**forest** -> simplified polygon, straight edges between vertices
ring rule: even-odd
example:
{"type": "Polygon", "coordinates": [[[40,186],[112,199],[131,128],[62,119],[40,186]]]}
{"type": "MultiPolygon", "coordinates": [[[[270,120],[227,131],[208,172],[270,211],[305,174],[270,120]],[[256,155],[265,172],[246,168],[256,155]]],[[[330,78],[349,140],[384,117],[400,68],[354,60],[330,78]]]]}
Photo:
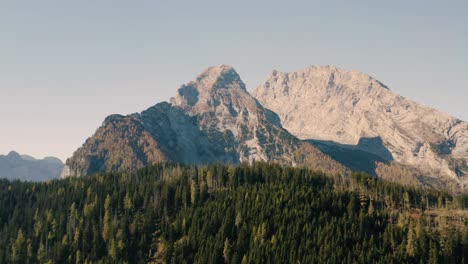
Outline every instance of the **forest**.
{"type": "Polygon", "coordinates": [[[468,194],[454,196],[440,191],[406,186],[386,181],[361,173],[355,173],[349,177],[326,174],[308,169],[285,167],[269,163],[255,162],[251,164],[229,165],[218,164],[198,166],[162,163],[149,166],[135,173],[111,173],[37,183],[0,180],[0,263],[466,263],[468,259],[468,194]]]}

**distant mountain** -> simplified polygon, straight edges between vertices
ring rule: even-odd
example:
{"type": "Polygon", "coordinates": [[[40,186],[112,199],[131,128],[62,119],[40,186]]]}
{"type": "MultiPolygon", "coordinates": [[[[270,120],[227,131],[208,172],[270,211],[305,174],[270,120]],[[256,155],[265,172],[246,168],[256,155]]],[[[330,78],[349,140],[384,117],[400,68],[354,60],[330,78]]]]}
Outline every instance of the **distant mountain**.
{"type": "Polygon", "coordinates": [[[27,155],[19,155],[16,151],[12,151],[7,155],[0,155],[0,178],[5,178],[11,180],[19,179],[25,181],[46,181],[46,180],[59,178],[63,168],[63,164],[61,160],[53,157],[49,157],[39,160],[27,155]]]}
{"type": "Polygon", "coordinates": [[[388,179],[403,182],[413,182],[452,189],[468,190],[468,123],[405,98],[393,92],[380,82],[366,74],[337,68],[333,66],[308,67],[298,72],[286,73],[273,71],[264,83],[252,93],[262,105],[278,114],[283,127],[300,139],[307,140],[321,150],[354,170],[364,170],[388,179]]]}
{"type": "Polygon", "coordinates": [[[273,161],[281,164],[299,166],[307,166],[333,173],[347,173],[349,170],[305,141],[298,140],[282,127],[276,114],[264,108],[247,91],[245,85],[232,67],[222,65],[218,67],[210,67],[193,81],[181,86],[177,93],[170,103],[162,102],[142,112],[126,116],[114,115],[107,117],[100,128],[67,161],[63,176],[84,176],[106,171],[133,171],[146,165],[162,161],[172,161],[187,164],[226,163],[239,163],[245,161],[273,161]]]}

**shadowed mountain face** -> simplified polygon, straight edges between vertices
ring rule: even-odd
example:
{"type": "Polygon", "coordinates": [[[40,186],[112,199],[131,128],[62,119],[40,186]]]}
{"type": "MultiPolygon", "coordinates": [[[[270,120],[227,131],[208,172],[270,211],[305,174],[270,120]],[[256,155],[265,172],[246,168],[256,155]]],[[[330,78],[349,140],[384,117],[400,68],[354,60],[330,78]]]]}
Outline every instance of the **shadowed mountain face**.
{"type": "Polygon", "coordinates": [[[63,168],[63,164],[58,158],[49,157],[39,160],[27,155],[20,155],[16,152],[12,151],[7,155],[0,155],[0,178],[5,178],[10,180],[14,180],[16,179],[26,181],[46,181],[46,180],[59,178],[63,168]]]}
{"type": "MultiPolygon", "coordinates": [[[[354,169],[357,165],[347,155],[359,154],[346,148],[347,154],[337,150],[346,145],[362,145],[357,149],[364,152],[377,155],[376,162],[380,159],[389,162],[388,153],[392,158],[392,164],[398,167],[410,168],[420,172],[420,179],[429,178],[450,182],[459,190],[468,190],[468,123],[414,102],[394,93],[377,80],[363,73],[341,69],[331,66],[309,67],[297,72],[285,73],[275,71],[252,93],[265,107],[277,113],[284,128],[300,139],[314,140],[314,144],[326,153],[346,156],[347,161],[332,155],[354,169]],[[373,141],[361,142],[366,138],[381,138],[380,142],[373,141]],[[328,144],[324,145],[323,141],[334,141],[335,145],[328,144]]],[[[361,157],[357,161],[362,162],[361,157]]]]}
{"type": "Polygon", "coordinates": [[[284,165],[308,166],[332,173],[345,173],[349,170],[306,142],[299,140],[281,127],[278,116],[274,113],[264,108],[247,91],[239,76],[232,67],[222,65],[218,67],[210,67],[193,81],[181,86],[171,103],[162,102],[140,113],[127,116],[113,115],[108,117],[100,127],[68,161],[64,176],[77,176],[88,175],[106,171],[133,171],[146,165],[161,161],[173,161],[187,164],[226,163],[233,163],[257,161],[273,161],[284,165]]]}
{"type": "Polygon", "coordinates": [[[371,175],[376,175],[377,163],[390,163],[393,159],[391,154],[383,144],[382,140],[378,137],[374,138],[361,138],[357,145],[343,144],[337,143],[333,141],[315,140],[306,140],[310,143],[323,152],[342,164],[354,171],[360,171],[365,172],[371,175]]]}

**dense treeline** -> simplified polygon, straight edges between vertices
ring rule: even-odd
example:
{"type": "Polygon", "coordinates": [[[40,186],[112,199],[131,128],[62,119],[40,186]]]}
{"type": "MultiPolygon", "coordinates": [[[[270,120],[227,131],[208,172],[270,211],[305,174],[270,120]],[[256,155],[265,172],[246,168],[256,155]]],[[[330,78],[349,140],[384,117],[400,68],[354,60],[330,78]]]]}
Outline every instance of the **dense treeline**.
{"type": "Polygon", "coordinates": [[[110,174],[37,183],[0,181],[0,263],[268,263],[314,263],[319,262],[342,263],[439,263],[464,263],[468,258],[468,234],[466,212],[468,202],[467,195],[454,198],[446,193],[407,187],[373,178],[363,174],[355,174],[349,179],[338,176],[328,176],[306,169],[282,167],[264,163],[237,165],[183,166],[175,164],[159,164],[148,167],[134,174],[110,174]]]}

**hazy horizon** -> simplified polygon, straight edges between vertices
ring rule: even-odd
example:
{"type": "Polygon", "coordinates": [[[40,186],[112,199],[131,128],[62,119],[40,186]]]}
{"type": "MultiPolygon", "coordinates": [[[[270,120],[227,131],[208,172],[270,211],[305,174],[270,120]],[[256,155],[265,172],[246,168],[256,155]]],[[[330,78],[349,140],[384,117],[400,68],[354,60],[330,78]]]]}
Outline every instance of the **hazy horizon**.
{"type": "Polygon", "coordinates": [[[467,105],[468,33],[467,4],[462,1],[437,2],[433,1],[400,1],[384,4],[368,1],[340,4],[305,1],[280,2],[273,1],[239,2],[201,1],[196,2],[152,1],[129,2],[123,1],[91,1],[69,2],[47,0],[38,2],[30,1],[17,1],[0,4],[0,29],[2,33],[0,70],[3,74],[0,80],[0,116],[2,123],[0,142],[0,153],[5,155],[12,150],[41,159],[46,156],[53,156],[65,161],[99,126],[108,114],[128,114],[141,111],[175,95],[179,86],[192,80],[207,67],[225,64],[233,66],[246,84],[249,91],[254,90],[274,69],[286,72],[296,71],[312,65],[335,65],[341,68],[364,72],[384,83],[395,93],[466,121],[468,117],[467,105]]]}

